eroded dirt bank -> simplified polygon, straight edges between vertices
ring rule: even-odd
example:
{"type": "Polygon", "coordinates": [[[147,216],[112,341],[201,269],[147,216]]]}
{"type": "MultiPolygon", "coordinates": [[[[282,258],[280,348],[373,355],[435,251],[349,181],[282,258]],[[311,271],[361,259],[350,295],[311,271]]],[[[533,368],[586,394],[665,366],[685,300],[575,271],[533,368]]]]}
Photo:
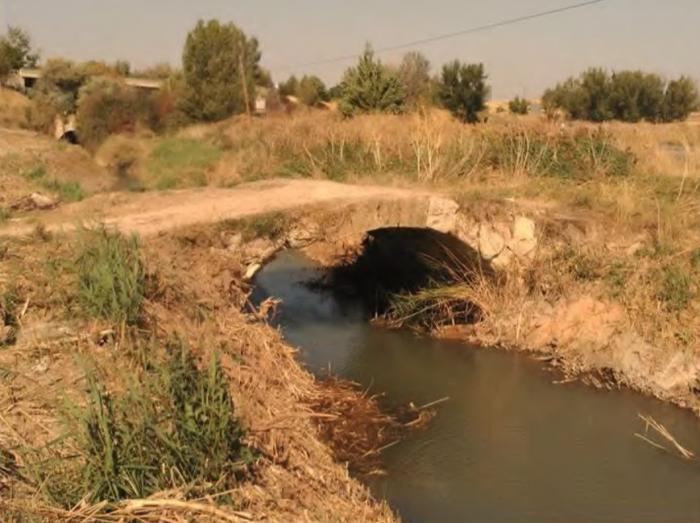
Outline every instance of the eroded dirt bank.
{"type": "MultiPolygon", "coordinates": [[[[435,335],[535,353],[544,361],[561,369],[571,379],[579,379],[601,388],[625,386],[687,408],[700,415],[700,348],[697,335],[700,329],[692,295],[697,286],[691,258],[690,269],[685,269],[683,257],[690,258],[691,250],[676,258],[677,266],[659,258],[652,233],[616,231],[592,213],[572,213],[527,202],[484,202],[447,208],[442,214],[437,226],[480,257],[474,274],[463,274],[441,289],[455,304],[468,302],[479,306],[479,320],[467,325],[452,311],[437,312],[421,326],[435,335]],[[688,270],[688,279],[675,280],[676,271],[688,270]],[[677,300],[686,300],[681,310],[677,300]]],[[[282,246],[303,247],[309,255],[329,267],[354,261],[362,251],[367,231],[381,223],[412,225],[396,209],[380,204],[370,211],[358,205],[353,209],[300,211],[286,218],[278,238],[262,249],[261,260],[282,246]]],[[[388,245],[377,249],[385,255],[383,272],[394,277],[406,272],[407,254],[388,245]]],[[[423,305],[431,310],[441,298],[440,293],[423,305]]],[[[399,318],[393,324],[412,326],[399,318]]],[[[445,243],[440,241],[437,251],[445,251],[445,243]]],[[[374,233],[372,246],[379,241],[374,233]]],[[[406,288],[415,295],[417,288],[406,288]]]]}

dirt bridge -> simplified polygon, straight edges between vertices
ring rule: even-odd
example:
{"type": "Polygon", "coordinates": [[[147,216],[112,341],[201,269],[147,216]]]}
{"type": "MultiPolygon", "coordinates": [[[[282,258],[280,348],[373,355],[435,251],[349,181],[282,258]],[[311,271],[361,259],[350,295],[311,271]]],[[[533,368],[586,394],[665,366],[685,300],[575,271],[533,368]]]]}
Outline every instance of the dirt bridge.
{"type": "Polygon", "coordinates": [[[214,223],[279,212],[287,213],[297,222],[300,236],[312,232],[318,238],[356,240],[370,230],[388,227],[422,227],[453,234],[479,251],[486,259],[507,262],[513,254],[524,255],[533,250],[536,243],[533,223],[523,217],[513,216],[508,223],[494,224],[473,219],[460,212],[458,203],[442,194],[421,190],[363,185],[349,185],[319,180],[297,180],[279,179],[245,184],[230,189],[206,188],[161,192],[100,194],[83,201],[10,222],[0,227],[0,236],[18,236],[30,234],[40,222],[49,232],[72,231],[79,224],[103,223],[126,233],[135,233],[145,236],[192,225],[214,223]]]}

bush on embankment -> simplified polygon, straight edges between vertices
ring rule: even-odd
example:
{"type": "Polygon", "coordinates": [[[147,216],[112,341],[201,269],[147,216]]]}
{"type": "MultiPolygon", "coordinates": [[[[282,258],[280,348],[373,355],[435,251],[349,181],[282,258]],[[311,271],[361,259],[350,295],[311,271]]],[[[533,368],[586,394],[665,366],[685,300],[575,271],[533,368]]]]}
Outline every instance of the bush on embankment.
{"type": "Polygon", "coordinates": [[[133,132],[139,124],[144,127],[155,129],[159,124],[155,95],[141,92],[127,86],[121,80],[101,77],[92,79],[80,89],[77,105],[77,116],[78,132],[81,143],[90,149],[94,149],[111,135],[126,132],[133,132]]]}
{"type": "Polygon", "coordinates": [[[31,482],[37,485],[48,503],[69,509],[81,502],[96,503],[146,498],[156,493],[179,489],[189,498],[192,494],[209,492],[214,485],[217,492],[233,486],[252,459],[252,453],[241,442],[243,432],[234,415],[234,406],[228,390],[229,384],[216,356],[211,358],[207,367],[202,371],[187,349],[177,343],[168,349],[170,353],[162,362],[152,355],[156,347],[144,347],[149,352],[147,365],[122,377],[126,389],[120,393],[109,392],[93,371],[87,371],[88,388],[85,406],[72,404],[67,408],[63,436],[43,449],[26,449],[22,452],[25,463],[24,473],[31,482]]]}
{"type": "Polygon", "coordinates": [[[103,319],[119,324],[135,324],[139,319],[145,292],[145,271],[139,253],[138,239],[134,236],[127,238],[116,232],[111,232],[104,228],[91,231],[83,231],[77,259],[77,281],[79,301],[85,313],[92,317],[103,319]]]}

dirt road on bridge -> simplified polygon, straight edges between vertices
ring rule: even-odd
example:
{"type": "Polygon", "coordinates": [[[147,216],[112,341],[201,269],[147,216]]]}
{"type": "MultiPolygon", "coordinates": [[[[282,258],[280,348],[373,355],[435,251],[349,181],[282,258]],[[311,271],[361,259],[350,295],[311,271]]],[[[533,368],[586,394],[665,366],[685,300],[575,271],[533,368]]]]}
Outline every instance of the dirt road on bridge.
{"type": "Polygon", "coordinates": [[[9,221],[0,228],[0,236],[21,236],[32,232],[40,222],[48,231],[72,230],[80,223],[101,223],[115,227],[123,232],[149,235],[191,225],[217,222],[273,212],[277,212],[310,206],[339,206],[375,200],[381,201],[428,197],[432,194],[422,191],[379,186],[351,185],[319,180],[298,180],[278,179],[246,184],[233,188],[207,188],[160,192],[132,193],[106,193],[97,195],[78,203],[65,205],[51,211],[35,212],[27,216],[9,221]]]}

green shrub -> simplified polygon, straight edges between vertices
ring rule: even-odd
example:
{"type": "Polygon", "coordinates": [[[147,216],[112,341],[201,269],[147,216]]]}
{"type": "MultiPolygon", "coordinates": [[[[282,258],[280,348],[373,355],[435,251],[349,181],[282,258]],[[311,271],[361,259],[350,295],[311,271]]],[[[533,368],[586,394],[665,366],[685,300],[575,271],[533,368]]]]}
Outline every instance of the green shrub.
{"type": "Polygon", "coordinates": [[[327,89],[325,85],[321,79],[313,75],[309,76],[305,75],[299,81],[293,74],[287,81],[280,84],[279,89],[279,93],[284,96],[293,96],[298,98],[300,102],[308,106],[312,107],[317,105],[321,102],[328,101],[329,97],[327,89]]]}
{"type": "Polygon", "coordinates": [[[10,346],[16,343],[20,325],[17,315],[17,309],[20,304],[18,296],[14,290],[9,290],[0,295],[0,327],[4,327],[0,333],[0,348],[10,346]]]}
{"type": "Polygon", "coordinates": [[[43,187],[57,194],[63,202],[74,202],[83,200],[87,194],[80,183],[76,181],[62,181],[55,179],[45,180],[42,184],[43,187]]]}
{"type": "Polygon", "coordinates": [[[52,131],[54,120],[57,115],[64,115],[76,112],[80,88],[88,81],[88,76],[83,68],[71,61],[62,59],[51,59],[46,62],[42,69],[42,76],[28,93],[33,103],[27,115],[30,125],[36,129],[46,132],[52,131]]]}
{"type": "Polygon", "coordinates": [[[611,74],[601,69],[589,69],[576,78],[570,78],[544,93],[542,100],[546,113],[551,114],[557,109],[563,109],[573,118],[600,122],[615,119],[630,122],[637,122],[643,119],[652,122],[685,120],[698,106],[698,87],[690,78],[682,76],[678,79],[666,83],[659,75],[635,71],[622,71],[611,74]]]}
{"type": "Polygon", "coordinates": [[[371,46],[367,46],[359,60],[357,66],[348,69],[344,74],[342,82],[342,95],[339,106],[342,113],[346,116],[352,116],[357,114],[374,112],[397,113],[403,112],[405,104],[405,96],[397,75],[378,60],[375,56],[371,46]]]}
{"type": "Polygon", "coordinates": [[[32,51],[32,47],[31,38],[28,33],[18,27],[8,26],[6,34],[0,36],[0,79],[4,79],[9,74],[24,67],[35,67],[39,57],[37,53],[32,51]]]}
{"type": "Polygon", "coordinates": [[[476,123],[478,119],[478,113],[486,108],[485,103],[490,91],[486,81],[487,77],[485,73],[483,64],[464,64],[457,60],[443,66],[441,81],[439,88],[439,96],[442,103],[454,116],[466,123],[476,123]]]}
{"type": "Polygon", "coordinates": [[[436,82],[430,77],[430,62],[421,52],[413,51],[405,54],[398,69],[398,76],[404,92],[406,96],[406,104],[413,109],[432,104],[436,101],[436,82]]]}
{"type": "Polygon", "coordinates": [[[668,122],[680,120],[684,120],[694,111],[698,109],[699,105],[698,85],[688,77],[682,76],[679,79],[671,81],[668,85],[664,96],[663,103],[662,116],[664,121],[668,122]]]}
{"type": "Polygon", "coordinates": [[[685,309],[694,297],[693,284],[694,284],[692,276],[680,265],[671,265],[663,268],[660,274],[660,285],[659,298],[664,302],[666,309],[670,312],[679,312],[685,309]]]}
{"type": "Polygon", "coordinates": [[[44,166],[37,166],[25,172],[22,175],[24,178],[30,181],[38,181],[43,179],[46,175],[46,170],[44,166]]]}
{"type": "Polygon", "coordinates": [[[27,180],[38,184],[45,189],[54,193],[64,202],[70,202],[81,201],[86,197],[86,193],[81,184],[76,181],[62,181],[55,178],[48,178],[46,168],[40,165],[24,172],[22,175],[27,180]]]}
{"type": "Polygon", "coordinates": [[[515,173],[526,173],[532,175],[550,176],[574,180],[586,180],[596,176],[622,177],[630,175],[636,160],[633,154],[616,146],[609,135],[603,131],[551,138],[534,135],[524,130],[515,130],[491,135],[486,138],[488,142],[486,159],[491,166],[515,173]]]}
{"type": "Polygon", "coordinates": [[[509,109],[511,113],[515,114],[524,115],[528,114],[530,107],[530,103],[525,99],[517,97],[509,102],[509,109]]]}
{"type": "Polygon", "coordinates": [[[77,261],[78,281],[78,293],[83,310],[91,316],[110,320],[119,323],[135,324],[138,320],[144,295],[145,271],[139,256],[139,244],[136,236],[126,238],[116,232],[110,232],[105,227],[91,231],[84,231],[81,237],[82,243],[77,261]]]}
{"type": "Polygon", "coordinates": [[[215,165],[219,160],[221,152],[217,147],[201,141],[184,138],[167,138],[157,145],[150,154],[146,163],[146,167],[150,174],[156,178],[156,186],[160,189],[167,189],[190,185],[206,185],[206,171],[215,165]]]}
{"type": "Polygon", "coordinates": [[[83,86],[80,90],[77,105],[77,118],[78,132],[81,143],[90,148],[94,149],[111,135],[123,132],[133,132],[138,123],[154,129],[158,126],[156,100],[152,95],[128,87],[122,80],[103,77],[95,77],[83,86]]]}
{"type": "Polygon", "coordinates": [[[111,394],[92,374],[88,375],[89,388],[86,407],[72,406],[66,416],[65,436],[53,444],[56,455],[60,455],[61,444],[75,450],[73,459],[47,459],[40,454],[29,459],[28,474],[42,488],[44,495],[52,502],[70,509],[83,499],[91,503],[103,501],[114,502],[125,499],[140,499],[162,491],[179,488],[187,493],[206,492],[213,484],[222,490],[232,487],[253,456],[241,442],[243,431],[234,416],[234,406],[228,390],[229,384],[217,357],[212,357],[207,368],[200,371],[187,349],[175,347],[165,364],[155,365],[151,361],[147,370],[137,379],[128,379],[129,386],[120,394],[111,394]]]}
{"type": "Polygon", "coordinates": [[[266,214],[229,222],[233,228],[241,233],[244,241],[250,241],[259,238],[265,238],[273,240],[280,238],[286,232],[288,223],[284,214],[280,213],[270,213],[266,214]]]}

